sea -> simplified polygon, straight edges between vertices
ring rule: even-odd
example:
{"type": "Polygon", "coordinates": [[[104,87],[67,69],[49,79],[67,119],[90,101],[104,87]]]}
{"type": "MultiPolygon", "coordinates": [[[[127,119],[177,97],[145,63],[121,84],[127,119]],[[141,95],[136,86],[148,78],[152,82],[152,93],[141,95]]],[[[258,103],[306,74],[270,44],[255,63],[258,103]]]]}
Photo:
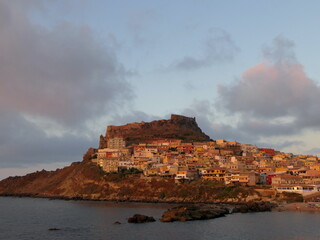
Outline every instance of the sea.
{"type": "Polygon", "coordinates": [[[166,204],[128,203],[54,200],[35,198],[24,198],[0,197],[0,240],[7,240],[128,240],[196,240],[275,240],[320,240],[320,213],[306,212],[285,212],[243,213],[232,214],[225,217],[215,219],[184,222],[163,223],[159,221],[163,212],[174,205],[166,204]],[[152,216],[158,221],[150,223],[138,224],[127,223],[127,219],[137,213],[152,216]],[[49,230],[53,228],[60,229],[55,231],[49,230]],[[113,224],[117,221],[122,224],[113,224]]]}

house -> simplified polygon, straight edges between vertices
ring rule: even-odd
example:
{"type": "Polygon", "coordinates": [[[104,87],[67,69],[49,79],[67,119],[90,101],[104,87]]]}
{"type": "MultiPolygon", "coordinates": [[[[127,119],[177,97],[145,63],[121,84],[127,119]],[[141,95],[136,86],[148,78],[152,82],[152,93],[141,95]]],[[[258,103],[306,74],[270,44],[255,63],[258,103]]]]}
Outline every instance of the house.
{"type": "Polygon", "coordinates": [[[288,169],[288,173],[292,174],[293,175],[298,175],[306,173],[307,169],[308,168],[302,167],[293,167],[295,168],[290,168],[288,169]]]}
{"type": "Polygon", "coordinates": [[[239,180],[240,172],[238,171],[230,171],[226,173],[225,176],[225,184],[234,184],[239,182],[239,180]]]}
{"type": "Polygon", "coordinates": [[[275,150],[270,148],[262,148],[258,149],[262,152],[263,152],[268,155],[272,157],[275,155],[275,150]]]}
{"type": "Polygon", "coordinates": [[[257,184],[258,182],[259,184],[259,174],[258,174],[254,172],[245,172],[247,173],[243,172],[245,173],[240,173],[239,179],[239,183],[241,184],[253,186],[257,184]]]}
{"type": "Polygon", "coordinates": [[[302,173],[298,176],[302,177],[305,184],[320,184],[320,171],[314,170],[307,170],[306,173],[302,173]]]}
{"type": "Polygon", "coordinates": [[[288,174],[281,174],[283,175],[274,176],[272,179],[272,185],[281,185],[286,184],[284,185],[297,184],[303,184],[303,181],[302,177],[298,176],[296,176],[288,174]]]}
{"type": "Polygon", "coordinates": [[[210,168],[202,170],[200,174],[203,179],[215,181],[222,182],[226,181],[225,180],[226,170],[225,168],[217,167],[212,167],[214,168],[210,168]]]}
{"type": "Polygon", "coordinates": [[[238,171],[234,171],[236,172],[230,172],[226,173],[225,180],[225,184],[237,184],[254,186],[255,185],[259,182],[259,174],[252,172],[245,172],[241,173],[238,171]]]}
{"type": "Polygon", "coordinates": [[[145,169],[143,172],[145,176],[155,176],[159,175],[160,169],[158,168],[152,168],[148,169],[145,169]]]}
{"type": "Polygon", "coordinates": [[[107,147],[110,148],[117,149],[121,148],[125,148],[126,144],[126,142],[123,138],[119,137],[113,137],[115,138],[111,138],[107,140],[107,147]]]}
{"type": "Polygon", "coordinates": [[[175,178],[176,183],[177,182],[182,181],[195,179],[197,176],[197,171],[183,170],[181,171],[177,171],[175,178]]]}

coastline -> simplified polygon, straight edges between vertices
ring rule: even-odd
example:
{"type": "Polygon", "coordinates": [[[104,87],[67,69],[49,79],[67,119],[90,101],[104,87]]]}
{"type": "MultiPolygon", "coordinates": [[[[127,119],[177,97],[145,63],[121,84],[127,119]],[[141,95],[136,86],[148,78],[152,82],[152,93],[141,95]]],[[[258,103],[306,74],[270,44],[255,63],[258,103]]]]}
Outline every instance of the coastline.
{"type": "Polygon", "coordinates": [[[182,201],[174,200],[176,201],[156,200],[144,200],[122,199],[123,200],[115,199],[96,199],[77,197],[48,196],[27,194],[0,194],[0,197],[25,198],[39,198],[51,200],[79,201],[88,201],[101,202],[124,203],[137,203],[164,204],[168,204],[184,206],[200,205],[205,206],[207,205],[226,206],[237,208],[239,212],[244,211],[242,212],[253,211],[251,212],[260,211],[266,211],[270,211],[277,208],[278,204],[274,202],[264,201],[254,201],[240,202],[242,201],[234,202],[211,202],[189,201],[182,201]]]}
{"type": "Polygon", "coordinates": [[[228,204],[239,205],[248,203],[253,202],[259,203],[264,202],[270,202],[268,201],[213,201],[198,201],[176,200],[154,199],[138,199],[122,198],[124,199],[116,198],[88,198],[80,196],[56,196],[48,195],[20,193],[21,194],[17,193],[12,194],[2,193],[0,196],[1,197],[26,198],[40,198],[52,200],[78,201],[85,201],[108,202],[116,202],[141,203],[152,203],[157,204],[155,203],[168,204],[182,204],[180,205],[186,204],[184,205],[193,204],[212,204],[223,205],[228,204]]]}
{"type": "MultiPolygon", "coordinates": [[[[242,205],[248,203],[246,202],[198,202],[176,201],[169,201],[157,200],[159,201],[151,200],[134,200],[126,199],[128,200],[110,199],[93,199],[78,197],[72,197],[50,196],[45,196],[29,194],[0,194],[0,197],[26,198],[42,198],[50,200],[54,200],[77,201],[88,201],[101,202],[124,203],[140,203],[161,204],[184,205],[189,205],[204,204],[211,205],[209,204],[224,205],[242,205]]],[[[272,209],[272,211],[285,212],[307,212],[320,213],[320,202],[295,202],[293,203],[289,203],[279,204],[272,209]]]]}
{"type": "Polygon", "coordinates": [[[318,202],[296,202],[294,203],[288,203],[280,205],[273,210],[276,211],[280,211],[278,212],[285,211],[304,212],[311,212],[320,213],[320,203],[318,202]]]}

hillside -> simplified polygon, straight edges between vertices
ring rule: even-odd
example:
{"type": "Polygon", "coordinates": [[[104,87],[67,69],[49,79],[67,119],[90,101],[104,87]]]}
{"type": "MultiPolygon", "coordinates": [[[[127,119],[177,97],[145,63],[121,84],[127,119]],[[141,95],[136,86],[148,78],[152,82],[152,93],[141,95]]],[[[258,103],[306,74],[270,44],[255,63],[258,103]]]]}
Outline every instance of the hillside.
{"type": "Polygon", "coordinates": [[[119,174],[106,174],[97,166],[89,162],[76,162],[67,167],[53,171],[41,171],[29,174],[22,177],[10,177],[0,182],[0,195],[5,196],[22,196],[43,197],[69,199],[107,200],[126,201],[170,202],[240,202],[252,200],[259,200],[261,195],[253,189],[245,187],[229,187],[200,180],[181,184],[175,184],[173,179],[161,178],[160,177],[146,178],[139,174],[131,174],[127,175],[119,174]]]}

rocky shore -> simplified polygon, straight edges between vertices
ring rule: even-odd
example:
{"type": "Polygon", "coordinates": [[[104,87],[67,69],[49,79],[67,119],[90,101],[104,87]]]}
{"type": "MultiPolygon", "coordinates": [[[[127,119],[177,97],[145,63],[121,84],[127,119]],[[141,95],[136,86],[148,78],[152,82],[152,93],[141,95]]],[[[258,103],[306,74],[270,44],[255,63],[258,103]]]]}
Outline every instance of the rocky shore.
{"type": "Polygon", "coordinates": [[[179,206],[171,208],[164,212],[160,221],[165,222],[182,221],[182,222],[186,221],[199,220],[212,219],[222,217],[228,214],[237,213],[259,212],[270,211],[278,205],[268,202],[249,202],[247,203],[243,203],[234,205],[226,204],[199,204],[179,206]]]}
{"type": "Polygon", "coordinates": [[[283,204],[275,208],[276,211],[289,211],[306,212],[320,212],[320,202],[299,202],[295,203],[283,204]]]}

